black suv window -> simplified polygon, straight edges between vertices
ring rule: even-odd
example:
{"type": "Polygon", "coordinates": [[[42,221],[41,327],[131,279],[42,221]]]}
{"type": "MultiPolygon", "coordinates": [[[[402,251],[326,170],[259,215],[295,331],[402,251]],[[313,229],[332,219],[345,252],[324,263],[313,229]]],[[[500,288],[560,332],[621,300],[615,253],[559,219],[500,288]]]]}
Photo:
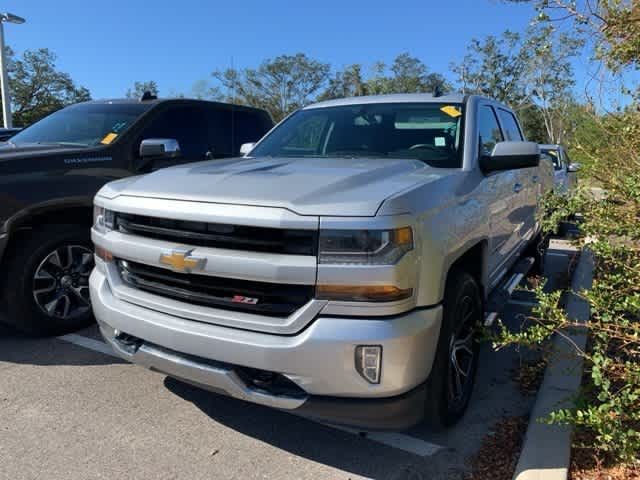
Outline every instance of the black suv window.
{"type": "Polygon", "coordinates": [[[204,109],[197,106],[178,106],[167,108],[154,119],[148,127],[144,129],[141,139],[158,138],[168,138],[177,140],[181,148],[182,156],[185,161],[196,161],[205,159],[206,155],[209,150],[207,126],[207,120],[204,109]]]}
{"type": "Polygon", "coordinates": [[[507,141],[520,141],[524,140],[524,139],[514,115],[510,112],[506,110],[502,109],[498,109],[498,112],[505,136],[507,141]]]}
{"type": "Polygon", "coordinates": [[[209,109],[207,114],[208,120],[210,150],[213,158],[219,158],[239,155],[240,147],[243,143],[258,142],[271,127],[271,123],[264,113],[258,111],[236,110],[225,108],[213,108],[209,109]]]}
{"type": "Polygon", "coordinates": [[[503,141],[503,136],[494,111],[493,108],[487,105],[479,106],[479,113],[478,117],[481,155],[489,155],[492,151],[496,143],[503,141]]]}
{"type": "Polygon", "coordinates": [[[234,111],[234,145],[235,147],[234,154],[238,154],[240,147],[243,143],[254,143],[261,139],[271,128],[272,124],[267,115],[261,112],[243,111],[234,111]]]}
{"type": "Polygon", "coordinates": [[[208,135],[209,149],[212,158],[221,158],[233,156],[235,154],[232,144],[231,111],[226,109],[214,108],[207,109],[208,127],[208,135]]]}

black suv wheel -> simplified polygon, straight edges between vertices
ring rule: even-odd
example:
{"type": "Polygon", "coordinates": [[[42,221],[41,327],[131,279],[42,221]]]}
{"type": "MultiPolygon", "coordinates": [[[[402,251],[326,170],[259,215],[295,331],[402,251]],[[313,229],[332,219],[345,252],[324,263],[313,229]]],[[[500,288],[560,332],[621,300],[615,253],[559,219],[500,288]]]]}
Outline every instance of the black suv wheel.
{"type": "Polygon", "coordinates": [[[6,253],[6,270],[3,276],[2,286],[6,309],[6,322],[23,332],[35,335],[47,335],[64,333],[80,329],[92,323],[93,319],[89,294],[89,276],[94,265],[92,245],[87,227],[75,225],[53,225],[38,228],[23,235],[20,241],[15,241],[6,253]]]}

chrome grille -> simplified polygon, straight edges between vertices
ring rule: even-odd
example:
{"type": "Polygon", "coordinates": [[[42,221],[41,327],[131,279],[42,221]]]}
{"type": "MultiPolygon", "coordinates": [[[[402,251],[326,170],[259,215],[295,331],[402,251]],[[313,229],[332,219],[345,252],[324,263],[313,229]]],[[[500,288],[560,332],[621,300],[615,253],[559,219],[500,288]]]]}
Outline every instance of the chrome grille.
{"type": "Polygon", "coordinates": [[[271,253],[315,256],[317,252],[318,240],[317,231],[312,230],[272,228],[178,220],[147,216],[117,213],[115,219],[115,227],[118,231],[150,238],[164,240],[188,245],[271,253]]]}

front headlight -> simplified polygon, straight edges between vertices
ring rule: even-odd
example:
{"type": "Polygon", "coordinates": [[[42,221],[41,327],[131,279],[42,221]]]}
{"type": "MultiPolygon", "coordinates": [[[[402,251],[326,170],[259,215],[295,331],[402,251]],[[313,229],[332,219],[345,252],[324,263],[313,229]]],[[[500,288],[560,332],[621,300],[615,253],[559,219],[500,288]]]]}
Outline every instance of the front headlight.
{"type": "Polygon", "coordinates": [[[113,211],[108,210],[101,206],[95,205],[94,207],[93,224],[95,229],[102,233],[106,233],[114,228],[114,223],[115,215],[113,211]]]}
{"type": "Polygon", "coordinates": [[[319,264],[326,264],[384,265],[392,265],[398,262],[405,254],[413,249],[413,235],[411,227],[403,227],[398,229],[384,230],[321,230],[319,241],[319,264]]]}

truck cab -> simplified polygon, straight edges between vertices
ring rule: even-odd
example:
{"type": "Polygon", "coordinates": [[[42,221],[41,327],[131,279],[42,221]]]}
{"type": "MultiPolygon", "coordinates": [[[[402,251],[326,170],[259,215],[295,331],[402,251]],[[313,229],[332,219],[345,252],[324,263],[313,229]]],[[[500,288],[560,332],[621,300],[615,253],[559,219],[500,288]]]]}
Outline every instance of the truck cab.
{"type": "Polygon", "coordinates": [[[0,298],[1,318],[20,330],[35,334],[57,333],[75,330],[92,322],[88,284],[89,273],[93,267],[93,250],[89,234],[95,193],[105,184],[116,179],[152,172],[170,166],[237,156],[242,143],[259,140],[273,125],[269,115],[262,110],[214,102],[181,99],[163,100],[146,94],[143,99],[110,100],[81,103],[60,110],[19,132],[0,145],[0,298]]]}

